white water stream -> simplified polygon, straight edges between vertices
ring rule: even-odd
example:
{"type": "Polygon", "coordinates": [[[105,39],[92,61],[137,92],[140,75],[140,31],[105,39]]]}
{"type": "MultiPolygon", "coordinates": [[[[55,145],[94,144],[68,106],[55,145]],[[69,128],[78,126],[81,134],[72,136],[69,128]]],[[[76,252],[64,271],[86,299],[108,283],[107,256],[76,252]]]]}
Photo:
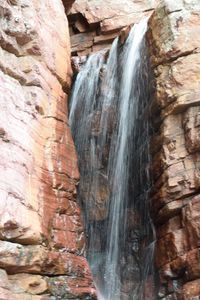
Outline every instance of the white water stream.
{"type": "MultiPolygon", "coordinates": [[[[105,53],[98,53],[90,56],[76,78],[71,98],[70,123],[79,159],[81,178],[79,189],[79,198],[83,206],[86,230],[88,237],[88,257],[100,295],[99,299],[106,300],[139,299],[143,292],[142,284],[151,271],[152,258],[146,259],[145,249],[141,250],[139,243],[144,237],[148,240],[151,229],[151,224],[148,212],[148,185],[149,175],[147,170],[145,174],[145,180],[141,203],[138,204],[137,183],[141,186],[143,164],[148,167],[149,159],[148,143],[149,125],[148,120],[141,120],[145,108],[148,101],[148,78],[146,66],[145,35],[147,28],[147,20],[145,19],[132,28],[123,46],[117,38],[114,42],[106,62],[105,53]],[[130,216],[126,214],[133,210],[133,215],[142,214],[140,224],[133,228],[131,238],[127,237],[130,226],[130,216]],[[133,282],[130,289],[125,288],[128,280],[133,282]],[[145,161],[141,162],[142,156],[146,157],[145,161]],[[140,121],[144,130],[139,128],[140,121]],[[126,276],[131,278],[125,280],[126,276]],[[141,152],[137,147],[141,147],[141,152]]],[[[137,223],[134,219],[131,223],[137,223]]]]}

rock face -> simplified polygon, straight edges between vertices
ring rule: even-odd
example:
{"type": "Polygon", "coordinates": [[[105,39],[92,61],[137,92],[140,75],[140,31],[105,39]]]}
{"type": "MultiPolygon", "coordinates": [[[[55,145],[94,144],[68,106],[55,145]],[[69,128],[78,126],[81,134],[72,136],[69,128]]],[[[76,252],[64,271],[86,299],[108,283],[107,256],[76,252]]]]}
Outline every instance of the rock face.
{"type": "Polygon", "coordinates": [[[150,19],[148,37],[152,65],[154,69],[156,89],[154,111],[153,117],[155,134],[152,140],[152,153],[153,157],[152,172],[154,180],[151,198],[151,204],[152,214],[157,230],[156,264],[159,271],[159,278],[160,284],[159,297],[163,299],[177,299],[184,300],[199,299],[200,293],[199,285],[200,271],[199,247],[200,243],[200,198],[199,194],[200,180],[200,122],[200,88],[199,84],[200,76],[200,5],[198,0],[192,1],[174,1],[166,0],[161,2],[150,19]]]}
{"type": "Polygon", "coordinates": [[[72,55],[77,55],[81,56],[107,48],[110,48],[112,42],[122,29],[139,21],[143,16],[147,16],[151,14],[158,0],[147,1],[149,0],[142,1],[122,0],[109,0],[104,3],[98,0],[93,0],[89,1],[85,0],[77,0],[73,5],[68,17],[70,24],[70,30],[72,49],[72,55]]]}
{"type": "MultiPolygon", "coordinates": [[[[1,106],[0,129],[0,196],[0,299],[11,300],[96,299],[88,264],[84,258],[85,242],[80,210],[76,202],[76,189],[79,179],[76,154],[68,125],[66,99],[70,89],[71,80],[70,51],[68,25],[61,0],[32,0],[3,0],[0,4],[0,90],[1,106]]],[[[155,97],[152,109],[153,128],[154,132],[151,143],[153,187],[151,193],[151,212],[156,228],[157,242],[155,255],[159,278],[158,299],[171,300],[198,300],[200,295],[200,198],[199,194],[200,182],[200,99],[199,95],[200,67],[200,5],[198,0],[124,1],[106,1],[106,6],[100,5],[98,1],[77,0],[71,9],[69,18],[72,47],[72,54],[81,56],[105,48],[109,48],[113,40],[120,30],[140,20],[142,16],[152,14],[149,21],[148,40],[151,64],[155,78],[155,97]],[[153,13],[157,1],[160,3],[153,13]]],[[[62,0],[67,13],[70,8],[73,0],[62,0]]],[[[150,299],[149,292],[152,282],[147,283],[147,299],[150,299]]],[[[121,35],[122,41],[126,35],[125,29],[121,35]]]]}
{"type": "MultiPolygon", "coordinates": [[[[153,13],[156,2],[152,2],[150,6],[146,1],[139,2],[125,1],[107,1],[105,7],[94,1],[84,1],[78,0],[73,6],[69,16],[72,47],[72,54],[81,56],[104,48],[109,48],[112,41],[121,29],[139,20],[145,14],[150,10],[149,30],[147,35],[151,64],[155,78],[155,95],[152,107],[153,133],[151,143],[152,162],[151,169],[153,184],[151,192],[151,213],[156,229],[156,235],[157,239],[155,256],[157,269],[159,274],[159,284],[158,299],[173,300],[195,300],[199,299],[200,257],[199,249],[200,243],[200,198],[199,194],[200,180],[200,116],[200,100],[199,96],[200,66],[200,5],[198,0],[179,0],[175,1],[167,0],[157,1],[159,4],[153,13]]],[[[149,287],[147,287],[147,299],[151,298],[148,294],[149,287]]]]}
{"type": "Polygon", "coordinates": [[[85,243],[80,211],[76,201],[76,188],[79,178],[76,155],[68,124],[66,101],[71,82],[70,49],[68,29],[68,25],[62,2],[58,0],[29,1],[25,0],[3,0],[0,4],[0,92],[1,102],[0,133],[0,191],[1,198],[0,205],[0,298],[8,300],[20,299],[81,299],[85,297],[92,299],[96,297],[89,268],[84,256],[85,243]]]}

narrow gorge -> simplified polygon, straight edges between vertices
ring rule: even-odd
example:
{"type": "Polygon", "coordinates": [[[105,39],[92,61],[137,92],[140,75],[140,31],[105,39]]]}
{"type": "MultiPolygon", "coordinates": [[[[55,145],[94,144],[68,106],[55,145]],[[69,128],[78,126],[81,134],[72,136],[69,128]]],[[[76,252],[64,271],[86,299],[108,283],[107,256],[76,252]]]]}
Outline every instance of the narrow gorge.
{"type": "Polygon", "coordinates": [[[0,0],[0,92],[1,105],[0,126],[0,196],[0,300],[160,300],[200,300],[200,294],[200,120],[200,0],[114,0],[62,0],[0,0]]]}
{"type": "Polygon", "coordinates": [[[107,59],[105,51],[92,54],[85,65],[79,73],[75,82],[71,99],[71,106],[69,119],[79,159],[80,179],[78,198],[83,204],[86,232],[88,236],[88,258],[101,299],[129,299],[128,295],[132,295],[132,299],[136,299],[143,291],[141,284],[149,274],[144,271],[151,269],[153,264],[152,257],[147,251],[151,230],[151,225],[148,206],[148,190],[150,183],[148,171],[149,157],[149,133],[148,110],[150,94],[150,82],[146,49],[144,37],[147,27],[147,20],[145,19],[133,27],[123,45],[116,37],[107,59]]]}

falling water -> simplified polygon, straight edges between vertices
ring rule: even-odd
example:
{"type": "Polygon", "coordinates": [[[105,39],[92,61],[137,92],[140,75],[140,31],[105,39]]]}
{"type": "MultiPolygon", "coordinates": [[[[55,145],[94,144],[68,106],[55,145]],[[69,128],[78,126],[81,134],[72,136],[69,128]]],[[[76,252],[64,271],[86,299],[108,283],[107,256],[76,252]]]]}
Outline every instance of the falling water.
{"type": "Polygon", "coordinates": [[[81,177],[79,188],[79,199],[84,211],[86,232],[88,236],[88,257],[97,287],[101,295],[100,299],[110,300],[139,299],[143,294],[143,284],[152,271],[152,254],[150,257],[148,249],[152,234],[151,220],[149,216],[148,197],[150,182],[148,167],[150,159],[149,154],[149,139],[150,125],[148,117],[148,112],[150,93],[148,60],[145,45],[145,34],[147,26],[147,19],[134,26],[124,44],[122,45],[119,39],[115,40],[110,51],[108,58],[106,53],[101,52],[91,55],[79,73],[75,81],[71,98],[70,123],[79,159],[79,165],[81,177]]]}

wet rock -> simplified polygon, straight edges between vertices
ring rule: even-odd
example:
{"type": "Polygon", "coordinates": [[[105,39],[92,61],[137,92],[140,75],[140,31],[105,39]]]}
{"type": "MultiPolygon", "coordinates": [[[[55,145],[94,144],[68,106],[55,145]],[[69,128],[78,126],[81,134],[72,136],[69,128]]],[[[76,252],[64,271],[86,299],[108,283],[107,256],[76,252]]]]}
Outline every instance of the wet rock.
{"type": "Polygon", "coordinates": [[[87,279],[83,279],[71,278],[63,276],[60,276],[56,278],[49,278],[48,281],[48,287],[52,295],[53,295],[60,298],[61,299],[85,299],[92,300],[97,299],[96,292],[94,288],[90,288],[89,285],[91,284],[87,279]]]}
{"type": "Polygon", "coordinates": [[[193,299],[195,300],[199,298],[200,292],[200,279],[196,279],[196,280],[189,282],[183,285],[182,291],[181,291],[182,293],[183,294],[179,296],[179,299],[188,300],[193,299]]]}
{"type": "MultiPolygon", "coordinates": [[[[179,215],[174,217],[170,216],[168,221],[162,225],[159,226],[157,230],[157,234],[158,238],[162,238],[160,237],[164,236],[170,232],[172,232],[181,228],[182,227],[181,220],[180,216],[179,215]]],[[[161,219],[162,221],[162,216],[161,219]]]]}
{"type": "Polygon", "coordinates": [[[86,62],[87,58],[86,56],[80,56],[82,57],[75,56],[71,58],[72,65],[72,69],[75,76],[78,72],[79,73],[80,70],[82,66],[86,62]]]}
{"type": "Polygon", "coordinates": [[[6,270],[9,274],[22,273],[30,273],[52,275],[58,275],[60,274],[70,276],[87,277],[92,281],[90,275],[90,271],[87,263],[84,257],[71,253],[67,252],[67,249],[62,251],[51,251],[47,248],[41,245],[25,246],[18,244],[4,241],[0,241],[0,267],[6,270]]]}
{"type": "Polygon", "coordinates": [[[199,248],[191,250],[187,254],[186,261],[187,279],[192,280],[193,280],[200,277],[200,253],[199,248]]]}
{"type": "Polygon", "coordinates": [[[156,263],[158,267],[160,267],[166,264],[172,260],[184,254],[185,253],[189,250],[189,246],[187,238],[187,234],[185,230],[186,229],[180,229],[175,231],[168,234],[161,239],[158,240],[156,256],[156,263]]]}
{"type": "Polygon", "coordinates": [[[193,197],[189,203],[184,207],[182,211],[183,225],[184,226],[186,227],[188,232],[188,236],[190,243],[191,247],[194,248],[198,247],[200,244],[200,198],[199,196],[195,196],[197,197],[193,197]]]}

